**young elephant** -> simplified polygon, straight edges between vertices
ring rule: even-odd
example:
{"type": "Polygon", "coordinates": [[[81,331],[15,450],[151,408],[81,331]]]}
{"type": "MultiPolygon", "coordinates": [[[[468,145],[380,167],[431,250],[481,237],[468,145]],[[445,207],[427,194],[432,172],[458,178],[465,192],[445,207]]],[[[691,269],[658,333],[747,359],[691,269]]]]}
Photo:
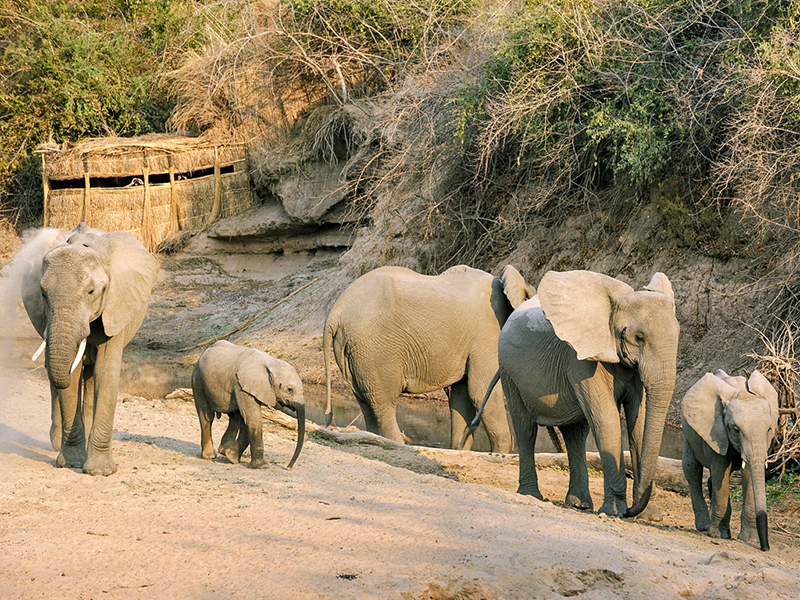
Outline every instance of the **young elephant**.
{"type": "Polygon", "coordinates": [[[247,446],[251,446],[251,457],[250,468],[260,468],[265,466],[262,431],[262,417],[259,405],[274,407],[278,405],[291,409],[296,413],[298,424],[298,439],[294,454],[287,468],[292,468],[303,446],[305,422],[305,409],[302,382],[295,368],[284,361],[275,358],[260,350],[235,345],[226,341],[218,341],[203,353],[195,366],[192,376],[192,386],[195,404],[200,422],[202,457],[209,460],[215,457],[212,440],[211,427],[216,413],[225,413],[229,415],[229,424],[221,440],[219,451],[233,463],[237,463],[247,446]]]}
{"type": "Polygon", "coordinates": [[[696,528],[700,531],[707,530],[712,537],[730,538],[731,506],[729,496],[729,484],[732,471],[743,468],[742,484],[744,501],[739,539],[753,541],[757,535],[762,551],[769,550],[764,467],[779,414],[777,393],[764,376],[755,370],[749,378],[730,376],[721,369],[713,373],[708,373],[689,389],[682,400],[681,419],[684,435],[683,470],[689,485],[696,528]],[[703,496],[702,479],[704,465],[710,472],[711,518],[703,496]]]}

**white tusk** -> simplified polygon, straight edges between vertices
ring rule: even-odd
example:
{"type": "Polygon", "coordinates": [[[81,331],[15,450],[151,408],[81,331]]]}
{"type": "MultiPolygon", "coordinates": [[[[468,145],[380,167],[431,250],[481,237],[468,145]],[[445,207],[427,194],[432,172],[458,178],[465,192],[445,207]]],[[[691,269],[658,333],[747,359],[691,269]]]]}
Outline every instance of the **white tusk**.
{"type": "Polygon", "coordinates": [[[42,354],[46,347],[46,340],[42,340],[41,344],[32,356],[32,361],[36,361],[40,356],[42,354]]]}
{"type": "Polygon", "coordinates": [[[70,373],[73,373],[83,357],[86,345],[86,339],[84,338],[80,344],[78,349],[77,354],[73,363],[70,370],[70,373]]]}

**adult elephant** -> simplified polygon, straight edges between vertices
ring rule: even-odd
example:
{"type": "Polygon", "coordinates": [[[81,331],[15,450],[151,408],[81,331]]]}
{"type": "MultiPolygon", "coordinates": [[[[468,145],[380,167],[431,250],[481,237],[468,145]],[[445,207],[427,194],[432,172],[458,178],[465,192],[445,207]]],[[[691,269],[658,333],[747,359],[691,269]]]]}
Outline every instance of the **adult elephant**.
{"type": "MultiPolygon", "coordinates": [[[[470,449],[474,440],[471,435],[462,442],[467,423],[473,418],[486,387],[497,369],[497,342],[502,326],[515,307],[535,293],[513,266],[506,266],[500,280],[486,272],[461,265],[452,268],[437,276],[426,276],[402,267],[382,267],[364,275],[351,284],[333,306],[325,324],[323,343],[328,399],[326,414],[332,419],[330,392],[331,356],[335,359],[344,377],[352,386],[369,431],[400,442],[405,441],[396,420],[396,403],[401,392],[425,393],[448,387],[451,422],[451,447],[470,449]]],[[[509,452],[512,448],[512,439],[503,399],[498,390],[488,402],[484,424],[493,452],[509,452]]]]}
{"type": "Polygon", "coordinates": [[[534,456],[538,425],[558,426],[564,437],[571,471],[566,503],[579,508],[592,509],[584,445],[591,429],[599,450],[604,478],[604,500],[599,512],[632,517],[643,511],[649,501],[667,410],[674,391],[679,330],[671,284],[664,274],[656,273],[642,292],[604,274],[586,271],[550,272],[542,278],[537,296],[521,304],[508,319],[498,340],[500,369],[492,385],[500,378],[507,400],[519,447],[520,472],[518,492],[540,498],[534,456]],[[621,442],[620,407],[625,413],[634,477],[633,506],[628,510],[626,498],[626,481],[621,442]]]}
{"type": "Polygon", "coordinates": [[[43,340],[34,360],[44,351],[46,368],[50,382],[52,405],[51,443],[58,452],[58,467],[82,467],[84,472],[93,475],[111,475],[117,468],[110,450],[123,349],[141,326],[159,268],[158,261],[130,234],[123,232],[106,232],[83,224],[71,231],[46,230],[29,255],[22,285],[23,302],[30,320],[43,340]]]}

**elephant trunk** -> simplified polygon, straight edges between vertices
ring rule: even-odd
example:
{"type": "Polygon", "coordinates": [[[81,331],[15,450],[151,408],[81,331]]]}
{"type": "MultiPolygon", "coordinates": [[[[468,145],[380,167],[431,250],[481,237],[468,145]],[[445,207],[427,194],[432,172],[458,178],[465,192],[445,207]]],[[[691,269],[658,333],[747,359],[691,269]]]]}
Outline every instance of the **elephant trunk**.
{"type": "Polygon", "coordinates": [[[89,334],[88,325],[76,319],[50,321],[47,331],[47,341],[45,352],[47,369],[50,380],[56,388],[65,389],[71,385],[71,375],[81,344],[89,334]]]}
{"type": "Polygon", "coordinates": [[[633,494],[633,506],[625,513],[625,517],[635,517],[645,509],[649,501],[656,473],[659,454],[667,412],[673,395],[676,373],[674,357],[671,361],[662,361],[668,365],[652,372],[648,369],[642,369],[641,373],[646,395],[645,406],[645,421],[643,439],[639,464],[640,473],[633,494]]]}
{"type": "Polygon", "coordinates": [[[301,397],[293,407],[296,413],[298,428],[298,439],[294,453],[287,467],[288,471],[292,469],[303,447],[305,430],[305,406],[304,401],[301,397]]]}
{"type": "Polygon", "coordinates": [[[766,500],[766,476],[765,471],[766,453],[760,450],[749,449],[745,446],[744,451],[744,457],[748,464],[754,503],[756,523],[756,529],[761,550],[765,551],[769,550],[768,532],[768,522],[766,500]]]}

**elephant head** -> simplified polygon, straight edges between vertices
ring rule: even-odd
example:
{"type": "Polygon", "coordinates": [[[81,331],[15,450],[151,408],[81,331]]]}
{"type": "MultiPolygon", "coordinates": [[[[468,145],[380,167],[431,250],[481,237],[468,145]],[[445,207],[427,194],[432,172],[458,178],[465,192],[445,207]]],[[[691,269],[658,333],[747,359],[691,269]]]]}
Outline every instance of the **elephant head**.
{"type": "MultiPolygon", "coordinates": [[[[49,379],[56,388],[64,389],[70,386],[71,373],[80,363],[87,339],[91,337],[94,346],[121,333],[146,307],[159,267],[157,261],[133,235],[122,232],[107,233],[87,226],[83,223],[73,231],[52,237],[52,247],[37,261],[32,261],[23,279],[23,301],[30,320],[44,341],[49,379]]],[[[138,327],[138,322],[132,325],[131,337],[138,327]]]]}
{"type": "Polygon", "coordinates": [[[262,351],[253,350],[245,355],[236,372],[236,381],[242,390],[254,398],[260,404],[274,408],[280,405],[295,412],[298,425],[298,439],[294,453],[287,468],[292,468],[300,453],[304,443],[305,415],[305,407],[302,381],[296,369],[288,363],[274,358],[262,351]]]}
{"type": "Polygon", "coordinates": [[[682,415],[687,425],[692,428],[716,454],[727,456],[731,445],[750,469],[756,515],[756,527],[762,550],[768,548],[768,527],[766,507],[765,464],[779,415],[778,395],[774,388],[759,371],[754,371],[748,379],[730,376],[722,370],[717,370],[714,374],[708,373],[695,384],[685,395],[681,407],[682,415]]]}
{"type": "Polygon", "coordinates": [[[637,371],[645,391],[645,422],[633,505],[625,515],[631,517],[639,514],[648,504],[656,468],[667,411],[674,391],[679,330],[671,284],[663,273],[655,273],[644,290],[636,291],[625,283],[605,275],[587,271],[551,272],[545,274],[539,286],[539,298],[543,312],[559,338],[569,344],[576,352],[579,360],[619,363],[637,371]]]}

